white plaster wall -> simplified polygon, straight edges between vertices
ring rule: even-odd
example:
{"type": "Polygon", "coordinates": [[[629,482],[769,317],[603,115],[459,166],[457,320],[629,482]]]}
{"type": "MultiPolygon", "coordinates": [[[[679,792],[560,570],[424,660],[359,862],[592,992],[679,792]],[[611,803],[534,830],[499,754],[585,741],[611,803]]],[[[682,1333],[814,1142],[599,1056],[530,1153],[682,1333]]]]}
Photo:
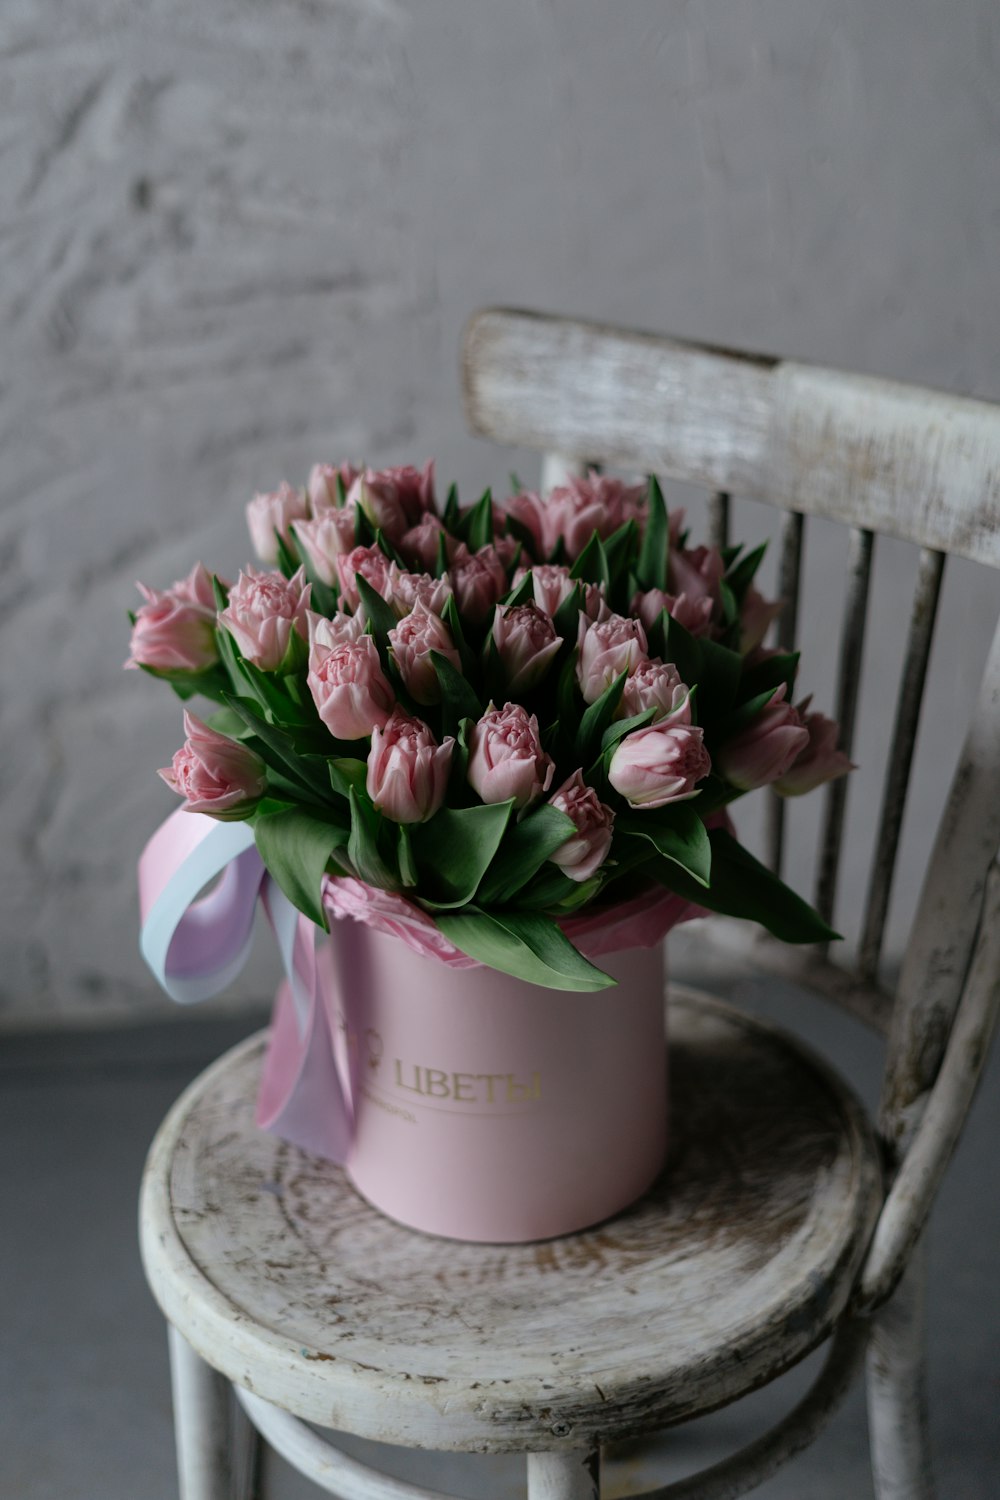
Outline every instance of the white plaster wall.
{"type": "MultiPolygon", "coordinates": [[[[605,318],[1000,398],[1000,13],[994,0],[834,0],[817,7],[786,0],[597,1],[179,0],[5,0],[0,17],[0,683],[2,882],[0,1017],[148,1013],[162,1004],[136,955],[135,854],[173,799],[152,774],[180,741],[179,710],[169,694],[121,670],[134,577],[167,584],[199,557],[224,572],[247,560],[241,506],[253,489],[304,476],[313,459],[363,456],[380,463],[437,454],[441,473],[473,487],[532,461],[492,450],[462,432],[455,356],[462,322],[481,303],[505,302],[605,318]]],[[[960,565],[948,575],[935,677],[890,943],[899,948],[938,803],[931,785],[953,761],[998,605],[997,577],[960,565]]],[[[877,576],[887,587],[866,661],[866,703],[886,698],[914,561],[905,547],[884,548],[877,576]]],[[[804,675],[831,707],[829,635],[839,607],[839,537],[820,528],[808,558],[820,621],[804,634],[804,675]]],[[[796,816],[791,876],[804,882],[817,812],[796,816]]],[[[857,758],[877,768],[888,738],[863,722],[857,758]]],[[[875,784],[851,797],[851,828],[863,836],[871,821],[875,784]]],[[[861,897],[860,862],[846,869],[844,927],[850,932],[861,897]]],[[[738,510],[737,528],[755,535],[770,517],[750,504],[738,510]]],[[[260,993],[267,956],[237,994],[260,993]]]]}

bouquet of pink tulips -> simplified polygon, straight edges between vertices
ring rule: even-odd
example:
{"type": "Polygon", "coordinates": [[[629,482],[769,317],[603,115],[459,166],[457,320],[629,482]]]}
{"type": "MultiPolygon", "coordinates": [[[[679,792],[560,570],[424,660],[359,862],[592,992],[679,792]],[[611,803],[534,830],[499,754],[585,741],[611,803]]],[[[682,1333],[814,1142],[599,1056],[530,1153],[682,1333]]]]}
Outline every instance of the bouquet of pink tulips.
{"type": "Polygon", "coordinates": [[[375,899],[434,924],[448,943],[474,959],[538,984],[587,990],[613,983],[575,949],[561,925],[582,909],[610,912],[643,892],[663,887],[699,907],[755,920],[784,940],[807,943],[833,935],[816,913],[738,844],[724,810],[737,797],[761,785],[795,796],[850,769],[830,720],[791,699],[799,657],[760,644],[780,605],[763,599],[752,581],[764,549],[689,547],[681,511],[668,514],[657,480],[636,486],[596,474],[570,481],[546,498],[519,489],[502,505],[489,494],[464,508],[454,487],[439,507],[431,466],[377,471],[315,466],[305,491],[286,485],[248,505],[250,536],[266,572],[249,566],[231,586],[199,566],[165,592],[143,587],[127,663],[168,681],[184,700],[200,694],[218,706],[203,718],[185,711],[186,742],[160,774],[193,811],[252,822],[260,858],[292,903],[324,928],[330,884],[363,882],[375,899]]]}

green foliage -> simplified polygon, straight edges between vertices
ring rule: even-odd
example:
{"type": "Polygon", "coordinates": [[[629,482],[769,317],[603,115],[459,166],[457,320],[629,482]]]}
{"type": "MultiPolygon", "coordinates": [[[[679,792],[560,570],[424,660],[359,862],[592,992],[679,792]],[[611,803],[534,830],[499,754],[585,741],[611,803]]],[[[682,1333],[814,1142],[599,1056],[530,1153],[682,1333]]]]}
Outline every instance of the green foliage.
{"type": "Polygon", "coordinates": [[[556,850],[575,834],[575,825],[569,817],[551,804],[543,803],[520,820],[509,826],[500,848],[478,890],[478,902],[484,906],[505,905],[512,900],[556,850]]]}
{"type": "Polygon", "coordinates": [[[499,849],[514,808],[513,799],[502,803],[477,805],[465,808],[442,807],[428,822],[413,827],[411,837],[413,851],[421,876],[421,889],[426,895],[425,905],[435,910],[459,907],[471,901],[499,849]]]}
{"type": "Polygon", "coordinates": [[[614,717],[620,703],[627,675],[623,671],[596,701],[589,705],[581,717],[576,737],[575,746],[580,766],[588,766],[598,753],[604,733],[614,717]]]}
{"type": "Polygon", "coordinates": [[[395,862],[396,855],[394,825],[390,825],[372,804],[365,793],[351,785],[349,793],[350,817],[350,833],[347,845],[347,854],[351,864],[358,877],[369,884],[390,891],[398,891],[401,881],[395,862]]]}
{"type": "Polygon", "coordinates": [[[655,477],[650,476],[648,483],[648,505],[645,531],[635,567],[636,577],[642,590],[657,589],[666,592],[668,577],[669,545],[669,531],[667,511],[661,489],[655,477]]]}
{"type": "Polygon", "coordinates": [[[523,912],[487,913],[472,905],[459,912],[439,913],[436,919],[439,928],[448,940],[470,957],[530,983],[557,989],[591,992],[614,986],[617,982],[588,962],[570,943],[553,920],[543,915],[523,912]]]}
{"type": "Polygon", "coordinates": [[[431,651],[430,659],[438,678],[442,694],[441,709],[442,737],[457,734],[458,725],[464,719],[478,720],[482,714],[482,707],[478,697],[465,676],[457,670],[449,659],[436,651],[431,651]]]}
{"type": "Polygon", "coordinates": [[[301,807],[262,803],[253,819],[254,833],[258,851],[266,867],[288,899],[302,912],[324,930],[329,930],[320,897],[322,880],[333,852],[348,841],[347,825],[301,807]]]}
{"type": "Polygon", "coordinates": [[[651,876],[688,899],[712,911],[757,922],[780,940],[797,944],[819,942],[839,938],[817,912],[747,851],[723,828],[709,830],[712,855],[711,885],[706,890],[686,873],[672,867],[666,872],[654,866],[648,867],[651,876]]]}
{"type": "Polygon", "coordinates": [[[698,810],[689,802],[679,802],[663,808],[623,812],[618,814],[615,826],[616,846],[619,838],[647,840],[661,857],[684,870],[701,886],[708,886],[711,880],[712,854],[710,839],[698,810]]]}

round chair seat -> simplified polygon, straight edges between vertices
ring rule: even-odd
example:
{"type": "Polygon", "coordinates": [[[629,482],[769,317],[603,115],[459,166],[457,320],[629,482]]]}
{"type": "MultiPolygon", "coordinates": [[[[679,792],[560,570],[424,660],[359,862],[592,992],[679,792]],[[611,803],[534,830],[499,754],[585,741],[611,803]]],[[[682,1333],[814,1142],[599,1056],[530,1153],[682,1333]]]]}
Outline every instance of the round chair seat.
{"type": "Polygon", "coordinates": [[[733,1399],[779,1374],[825,1337],[844,1308],[882,1197],[875,1139],[859,1101],[830,1070],[787,1035],[702,995],[670,991],[671,1148],[663,1176],[634,1207],[592,1230],[548,1242],[495,1247],[442,1240],[400,1227],[364,1202],[339,1169],[256,1129],[253,1114],[265,1035],[240,1044],[194,1082],[164,1121],[149,1155],[141,1208],[142,1252],[149,1282],[165,1316],[207,1362],[240,1386],[308,1421],[391,1443],[468,1452],[580,1447],[668,1425],[733,1399]]]}

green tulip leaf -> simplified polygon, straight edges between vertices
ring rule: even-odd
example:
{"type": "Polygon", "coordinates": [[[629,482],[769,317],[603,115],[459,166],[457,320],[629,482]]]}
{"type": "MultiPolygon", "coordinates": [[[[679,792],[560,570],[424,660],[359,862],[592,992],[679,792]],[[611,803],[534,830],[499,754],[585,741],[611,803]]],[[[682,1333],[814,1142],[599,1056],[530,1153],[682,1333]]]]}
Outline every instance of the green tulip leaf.
{"type": "Polygon", "coordinates": [[[553,920],[540,914],[521,912],[486,913],[473,906],[460,911],[439,913],[435,921],[445,937],[463,952],[483,963],[530,983],[556,989],[591,992],[611,987],[617,982],[590,963],[576,950],[553,920]]]}
{"type": "Polygon", "coordinates": [[[277,811],[258,811],[253,820],[257,848],[264,864],[280,888],[296,908],[325,930],[329,930],[320,895],[323,876],[333,851],[348,842],[347,825],[327,819],[301,807],[284,807],[277,811]]]}
{"type": "Polygon", "coordinates": [[[471,901],[500,847],[514,808],[514,800],[462,808],[442,807],[428,822],[412,826],[411,841],[414,857],[421,874],[421,889],[428,907],[435,910],[462,906],[471,901]]]}

